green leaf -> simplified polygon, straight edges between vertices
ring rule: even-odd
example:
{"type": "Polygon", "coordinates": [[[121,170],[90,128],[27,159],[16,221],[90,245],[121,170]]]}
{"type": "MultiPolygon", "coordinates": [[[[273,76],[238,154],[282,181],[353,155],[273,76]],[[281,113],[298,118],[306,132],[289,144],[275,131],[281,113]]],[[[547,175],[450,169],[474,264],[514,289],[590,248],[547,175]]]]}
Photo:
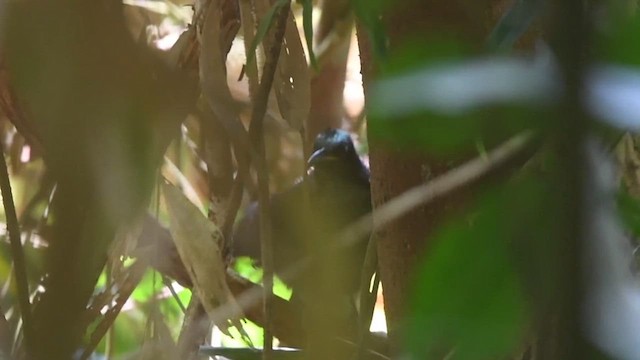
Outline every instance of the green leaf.
{"type": "Polygon", "coordinates": [[[469,51],[463,44],[443,36],[438,39],[414,40],[406,42],[407,48],[402,48],[384,64],[384,77],[375,83],[368,95],[371,101],[367,101],[367,110],[371,136],[393,141],[396,146],[417,147],[441,154],[460,153],[473,153],[476,143],[481,142],[489,146],[501,141],[526,128],[543,128],[550,123],[549,109],[539,106],[552,103],[558,91],[550,77],[546,68],[513,58],[504,57],[484,58],[475,60],[455,61],[466,57],[469,51]]]}
{"type": "Polygon", "coordinates": [[[625,13],[623,14],[614,14],[611,26],[609,31],[605,33],[600,33],[595,42],[601,58],[608,62],[624,65],[640,66],[640,49],[636,46],[630,45],[636,43],[640,36],[640,18],[625,13]]]}
{"type": "Polygon", "coordinates": [[[468,44],[462,42],[451,34],[443,33],[426,35],[410,37],[405,40],[394,48],[394,54],[388,57],[385,62],[381,64],[382,74],[386,77],[408,73],[415,70],[423,69],[430,65],[436,65],[464,60],[473,54],[473,51],[468,44]]]}
{"type": "Polygon", "coordinates": [[[488,148],[506,140],[514,134],[525,129],[540,126],[540,119],[545,119],[543,113],[530,108],[515,106],[505,106],[493,109],[483,109],[461,114],[443,114],[433,111],[418,111],[412,114],[393,118],[377,116],[376,111],[371,111],[369,121],[370,137],[383,140],[405,149],[421,149],[426,150],[436,155],[462,155],[477,152],[477,144],[481,143],[488,148]]]}
{"type": "Polygon", "coordinates": [[[545,197],[545,190],[538,183],[528,180],[505,185],[486,194],[466,218],[458,219],[448,225],[433,239],[434,245],[418,272],[407,332],[408,348],[415,359],[443,358],[448,355],[450,359],[494,359],[507,358],[518,346],[523,339],[528,324],[529,310],[525,297],[523,284],[515,265],[513,250],[517,245],[512,241],[518,241],[519,225],[528,220],[529,215],[538,213],[545,197]]]}
{"type": "MultiPolygon", "coordinates": [[[[253,259],[246,257],[239,257],[235,259],[234,266],[235,271],[243,277],[256,284],[260,284],[263,278],[263,269],[255,264],[253,259]]],[[[274,275],[274,284],[273,293],[284,299],[289,300],[292,294],[292,290],[278,277],[274,275]]]]}
{"type": "MultiPolygon", "coordinates": [[[[113,328],[112,333],[113,355],[121,355],[133,352],[139,349],[141,340],[144,336],[147,319],[145,315],[139,307],[134,307],[120,313],[112,326],[113,328]]],[[[106,349],[106,338],[103,338],[96,349],[96,353],[105,353],[106,349]]],[[[95,329],[97,322],[91,325],[87,334],[92,333],[95,329]]],[[[88,337],[85,341],[89,341],[88,337]]]]}
{"type": "Polygon", "coordinates": [[[313,48],[313,4],[312,0],[301,0],[302,5],[303,9],[302,13],[303,17],[303,26],[307,48],[309,53],[310,61],[313,68],[317,70],[318,69],[317,62],[313,48]]]}
{"type": "Polygon", "coordinates": [[[356,16],[364,26],[371,40],[372,47],[374,54],[378,59],[383,60],[387,58],[387,38],[385,32],[381,14],[382,14],[383,8],[388,1],[382,0],[352,0],[352,6],[356,16]]]}
{"type": "Polygon", "coordinates": [[[158,292],[162,290],[163,286],[161,282],[161,277],[158,273],[154,274],[154,270],[148,269],[145,273],[137,286],[130,297],[137,302],[144,303],[150,301],[158,292]]]}
{"type": "Polygon", "coordinates": [[[247,66],[252,65],[255,60],[255,53],[258,46],[264,39],[273,22],[275,14],[277,13],[279,9],[286,5],[289,5],[289,0],[278,0],[267,12],[261,20],[258,27],[257,32],[250,47],[250,51],[247,55],[247,66]]]}
{"type": "Polygon", "coordinates": [[[620,212],[621,217],[624,224],[636,237],[640,236],[640,201],[634,198],[627,193],[622,191],[620,191],[618,195],[618,208],[620,212]]]}

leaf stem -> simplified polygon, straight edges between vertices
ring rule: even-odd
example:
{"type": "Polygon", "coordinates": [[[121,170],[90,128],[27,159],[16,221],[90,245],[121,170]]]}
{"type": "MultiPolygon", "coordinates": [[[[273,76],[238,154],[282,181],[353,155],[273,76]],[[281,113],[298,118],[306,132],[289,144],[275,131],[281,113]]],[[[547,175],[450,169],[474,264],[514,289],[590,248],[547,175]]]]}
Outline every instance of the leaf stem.
{"type": "MultiPolygon", "coordinates": [[[[0,163],[0,191],[2,195],[12,256],[14,264],[14,272],[18,295],[18,302],[20,309],[23,325],[23,331],[27,353],[29,354],[33,344],[33,319],[31,311],[31,306],[29,298],[29,290],[26,269],[26,264],[21,239],[20,229],[13,200],[12,192],[6,160],[2,151],[0,163]]],[[[0,142],[0,151],[3,146],[0,142]]]]}

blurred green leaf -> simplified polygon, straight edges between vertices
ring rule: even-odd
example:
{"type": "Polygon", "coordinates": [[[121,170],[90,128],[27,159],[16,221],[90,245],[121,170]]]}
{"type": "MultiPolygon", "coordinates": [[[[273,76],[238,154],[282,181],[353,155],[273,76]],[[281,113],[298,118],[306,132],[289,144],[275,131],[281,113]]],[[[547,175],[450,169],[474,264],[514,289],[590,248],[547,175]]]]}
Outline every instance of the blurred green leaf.
{"type": "Polygon", "coordinates": [[[371,41],[374,54],[377,58],[383,60],[387,58],[387,39],[382,20],[382,12],[386,2],[385,0],[352,0],[352,6],[355,14],[366,30],[371,41]]]}
{"type": "MultiPolygon", "coordinates": [[[[240,257],[235,259],[234,267],[235,271],[243,277],[254,283],[259,284],[262,282],[263,274],[263,269],[255,264],[255,263],[250,257],[240,257]]],[[[284,299],[289,300],[292,294],[292,290],[279,278],[275,275],[274,280],[274,286],[273,290],[276,295],[284,299]]]]}
{"type": "Polygon", "coordinates": [[[436,35],[422,35],[407,39],[394,50],[394,54],[386,59],[381,65],[382,75],[386,77],[404,74],[436,64],[442,64],[467,58],[472,54],[472,50],[469,45],[460,41],[450,34],[444,33],[436,35]]]}
{"type": "Polygon", "coordinates": [[[621,190],[618,194],[618,208],[620,212],[621,217],[624,224],[636,237],[640,236],[640,201],[632,197],[627,193],[621,190]]]}
{"type": "Polygon", "coordinates": [[[640,18],[626,14],[620,14],[612,20],[609,28],[610,32],[599,33],[596,42],[600,57],[607,62],[622,65],[640,66],[640,48],[629,44],[635,44],[640,37],[640,18]]]}
{"type": "Polygon", "coordinates": [[[370,135],[383,139],[394,141],[397,146],[416,147],[438,153],[469,153],[479,141],[491,146],[524,129],[544,127],[550,118],[546,109],[540,106],[551,104],[560,92],[552,76],[549,63],[542,59],[533,61],[509,57],[491,57],[451,62],[464,56],[469,51],[458,43],[444,37],[440,40],[426,41],[424,46],[402,52],[388,61],[385,67],[385,76],[372,87],[368,107],[370,135]]]}
{"type": "Polygon", "coordinates": [[[142,303],[147,302],[160,291],[161,291],[164,286],[161,281],[162,277],[156,273],[154,276],[154,270],[148,269],[141,280],[138,285],[132,293],[131,298],[138,302],[142,303]]]}
{"type": "Polygon", "coordinates": [[[504,106],[499,108],[489,109],[483,109],[464,114],[456,115],[443,114],[434,112],[420,111],[413,114],[392,119],[388,119],[372,115],[369,122],[370,136],[391,142],[395,145],[405,148],[416,148],[425,149],[437,155],[466,154],[477,151],[477,144],[481,143],[486,147],[490,147],[503,141],[524,129],[539,126],[544,116],[542,112],[536,112],[529,108],[514,106],[504,106]]]}
{"type": "MultiPolygon", "coordinates": [[[[139,308],[135,307],[120,313],[113,324],[111,333],[114,337],[111,339],[113,346],[113,355],[123,355],[135,351],[139,348],[144,336],[147,319],[146,314],[139,308]]],[[[105,336],[96,349],[96,353],[105,353],[106,349],[106,342],[107,338],[105,336]]],[[[90,327],[87,335],[93,332],[97,323],[93,323],[90,327]]]]}
{"type": "Polygon", "coordinates": [[[538,210],[539,201],[545,198],[543,188],[533,181],[528,180],[510,184],[486,193],[466,218],[457,219],[446,227],[433,239],[434,245],[418,272],[407,336],[410,352],[418,359],[439,359],[449,353],[449,359],[494,359],[505,358],[514,351],[523,339],[528,322],[528,305],[525,300],[523,285],[515,267],[512,242],[518,232],[517,224],[521,224],[523,220],[516,217],[538,210]],[[527,211],[512,211],[523,206],[527,211]]]}
{"type": "MultiPolygon", "coordinates": [[[[184,313],[173,296],[169,296],[162,299],[158,302],[158,305],[160,312],[163,316],[164,321],[170,330],[174,339],[177,339],[179,334],[184,317],[184,313]]],[[[188,306],[191,295],[191,291],[187,289],[184,289],[177,292],[178,297],[184,306],[188,306]]]]}

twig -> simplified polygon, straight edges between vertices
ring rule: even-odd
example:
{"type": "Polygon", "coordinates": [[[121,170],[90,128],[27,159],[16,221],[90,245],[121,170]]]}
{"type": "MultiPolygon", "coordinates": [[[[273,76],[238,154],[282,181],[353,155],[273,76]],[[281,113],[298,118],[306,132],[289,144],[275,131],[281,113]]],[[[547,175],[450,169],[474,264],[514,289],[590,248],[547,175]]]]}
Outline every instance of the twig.
{"type": "MultiPolygon", "coordinates": [[[[254,40],[256,28],[254,14],[255,16],[254,2],[247,0],[240,0],[239,2],[241,18],[245,39],[244,43],[245,47],[245,51],[248,59],[252,44],[254,40]]],[[[254,61],[249,64],[246,64],[244,70],[248,78],[249,89],[249,93],[251,100],[255,100],[259,85],[258,80],[258,76],[257,61],[254,61]]],[[[255,54],[252,55],[256,58],[255,54]]]]}
{"type": "Polygon", "coordinates": [[[30,354],[33,344],[33,324],[30,301],[25,259],[22,245],[20,229],[13,200],[11,187],[6,160],[2,151],[2,144],[0,143],[1,160],[0,161],[0,190],[2,195],[12,253],[13,261],[15,265],[14,271],[17,288],[19,304],[23,325],[23,331],[26,347],[27,354],[30,354]]]}
{"type": "Polygon", "coordinates": [[[91,335],[89,344],[85,348],[80,358],[81,360],[85,360],[89,358],[102,339],[113,324],[117,316],[128,299],[142,278],[147,267],[146,262],[139,260],[129,268],[128,275],[119,289],[119,293],[115,305],[106,312],[103,318],[91,335]]]}
{"type": "Polygon", "coordinates": [[[12,334],[11,327],[5,316],[4,310],[0,308],[0,350],[6,355],[11,354],[12,346],[12,334]]]}
{"type": "MultiPolygon", "coordinates": [[[[105,336],[105,358],[108,360],[112,360],[113,358],[114,349],[115,341],[114,343],[115,335],[115,326],[110,326],[105,336]]],[[[105,267],[105,271],[107,280],[107,288],[111,287],[115,281],[114,280],[113,264],[111,261],[107,261],[107,263],[105,267]]]]}
{"type": "Polygon", "coordinates": [[[175,300],[178,306],[181,310],[184,315],[186,312],[186,308],[179,297],[179,296],[175,290],[171,281],[166,275],[162,274],[162,278],[163,282],[170,292],[172,296],[175,300]]]}
{"type": "Polygon", "coordinates": [[[290,6],[286,5],[279,8],[278,13],[275,17],[275,25],[273,41],[267,55],[260,84],[254,103],[249,131],[249,135],[253,146],[258,177],[260,216],[260,230],[262,261],[264,272],[263,282],[264,286],[264,312],[265,316],[264,333],[264,348],[263,359],[272,359],[272,347],[273,343],[272,332],[272,313],[271,313],[273,297],[273,249],[271,235],[271,222],[269,188],[269,178],[265,152],[264,133],[264,121],[270,90],[272,86],[285,32],[286,20],[290,12],[290,6]]]}
{"type": "Polygon", "coordinates": [[[186,311],[182,327],[178,341],[178,351],[181,359],[193,359],[197,358],[198,350],[207,334],[210,333],[212,322],[208,316],[200,299],[196,294],[195,287],[191,290],[193,295],[186,311]]]}
{"type": "Polygon", "coordinates": [[[344,230],[337,239],[337,246],[350,246],[375,229],[397,219],[416,208],[430,203],[460,188],[473,182],[499,168],[506,163],[522,154],[526,150],[533,139],[532,133],[528,131],[515,136],[487,154],[476,158],[444,174],[429,182],[410,189],[377,208],[371,213],[364,216],[344,230]]]}
{"type": "Polygon", "coordinates": [[[243,185],[244,181],[239,171],[234,180],[228,204],[227,210],[227,215],[224,222],[222,226],[222,230],[223,236],[227,241],[227,246],[229,249],[233,248],[233,238],[232,234],[234,222],[241,204],[242,197],[244,188],[243,185]]]}

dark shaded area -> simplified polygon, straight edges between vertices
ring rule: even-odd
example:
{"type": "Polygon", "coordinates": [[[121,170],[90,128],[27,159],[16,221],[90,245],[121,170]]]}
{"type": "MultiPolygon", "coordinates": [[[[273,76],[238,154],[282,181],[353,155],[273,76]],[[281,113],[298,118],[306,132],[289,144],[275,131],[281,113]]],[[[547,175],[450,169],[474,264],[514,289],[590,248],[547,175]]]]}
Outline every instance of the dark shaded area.
{"type": "Polygon", "coordinates": [[[36,345],[32,350],[35,359],[68,359],[75,350],[83,332],[82,317],[99,275],[106,261],[107,249],[118,227],[124,225],[146,206],[156,173],[169,142],[177,133],[178,127],[194,104],[196,84],[166,67],[146,50],[136,45],[126,30],[120,4],[102,1],[89,3],[69,1],[48,3],[32,2],[11,3],[7,8],[7,25],[4,29],[7,62],[18,99],[28,99],[28,110],[35,130],[41,136],[47,167],[57,182],[56,193],[52,203],[53,233],[46,256],[46,290],[34,310],[36,345]]]}

